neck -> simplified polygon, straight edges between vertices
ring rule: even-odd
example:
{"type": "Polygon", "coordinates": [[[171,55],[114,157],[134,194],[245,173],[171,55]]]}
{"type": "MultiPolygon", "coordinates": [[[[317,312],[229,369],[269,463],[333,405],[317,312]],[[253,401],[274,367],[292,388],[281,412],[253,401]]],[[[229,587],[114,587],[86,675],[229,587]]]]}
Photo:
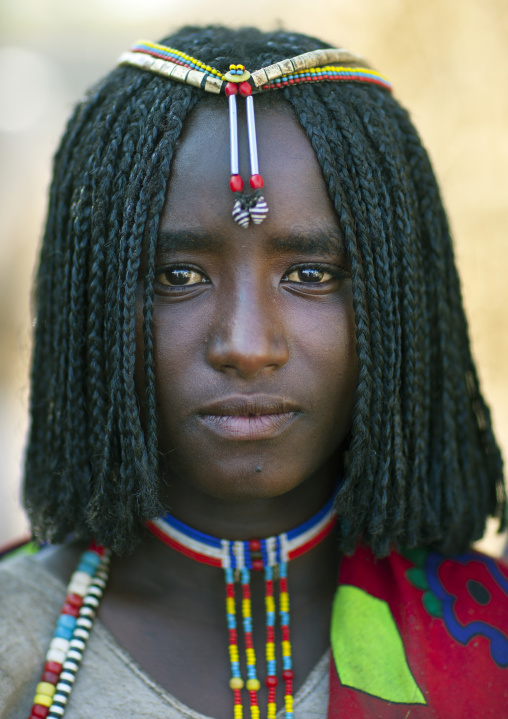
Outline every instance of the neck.
{"type": "Polygon", "coordinates": [[[204,494],[200,489],[183,482],[176,475],[166,479],[168,490],[165,503],[172,515],[195,529],[217,537],[232,540],[244,540],[278,535],[293,529],[309,519],[325,505],[334,493],[337,483],[336,468],[311,476],[291,491],[280,496],[259,498],[255,497],[232,501],[204,494]]]}

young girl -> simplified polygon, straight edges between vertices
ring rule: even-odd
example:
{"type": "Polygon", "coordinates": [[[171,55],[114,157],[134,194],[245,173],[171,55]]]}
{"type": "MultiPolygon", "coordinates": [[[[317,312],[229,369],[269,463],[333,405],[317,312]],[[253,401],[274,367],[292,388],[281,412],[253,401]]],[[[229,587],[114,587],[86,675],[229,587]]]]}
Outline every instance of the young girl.
{"type": "Polygon", "coordinates": [[[301,35],[208,27],[184,29],[158,44],[139,42],[75,109],[56,157],[47,224],[37,279],[30,436],[27,452],[25,498],[36,540],[62,545],[4,563],[0,572],[0,713],[5,719],[59,717],[275,718],[508,716],[508,568],[466,548],[483,533],[487,515],[503,516],[505,501],[501,459],[473,364],[447,222],[429,160],[406,113],[394,99],[389,81],[356,56],[301,35]]]}

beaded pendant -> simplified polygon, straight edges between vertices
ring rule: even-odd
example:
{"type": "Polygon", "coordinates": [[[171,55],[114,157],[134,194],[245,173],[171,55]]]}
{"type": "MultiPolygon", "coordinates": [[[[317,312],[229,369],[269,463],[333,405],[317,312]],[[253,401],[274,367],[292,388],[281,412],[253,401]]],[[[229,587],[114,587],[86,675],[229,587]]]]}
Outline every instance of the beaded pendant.
{"type": "Polygon", "coordinates": [[[255,224],[260,224],[266,218],[269,208],[261,192],[265,182],[259,172],[256,130],[252,88],[248,81],[251,76],[244,66],[232,64],[224,78],[227,82],[225,89],[225,93],[228,98],[229,106],[230,134],[230,165],[231,171],[230,188],[236,197],[232,213],[233,218],[242,228],[247,228],[251,221],[255,224]],[[237,94],[245,98],[246,102],[247,124],[251,172],[250,185],[254,192],[250,195],[244,194],[244,183],[239,171],[238,128],[237,107],[236,100],[237,94]]]}

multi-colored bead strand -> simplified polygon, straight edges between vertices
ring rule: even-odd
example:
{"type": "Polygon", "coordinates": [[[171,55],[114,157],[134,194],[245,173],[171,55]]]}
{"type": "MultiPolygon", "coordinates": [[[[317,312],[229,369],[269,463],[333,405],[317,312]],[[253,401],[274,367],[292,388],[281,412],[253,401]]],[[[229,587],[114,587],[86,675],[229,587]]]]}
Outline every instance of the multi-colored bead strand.
{"type": "Polygon", "coordinates": [[[226,610],[229,639],[229,653],[231,669],[231,678],[229,683],[234,695],[234,719],[243,719],[243,709],[241,691],[244,685],[244,682],[241,676],[241,671],[239,658],[238,639],[236,616],[235,587],[234,571],[229,567],[225,570],[226,586],[226,610]]]}
{"type": "Polygon", "coordinates": [[[276,611],[274,593],[274,572],[272,567],[268,565],[265,568],[265,601],[266,623],[266,645],[265,649],[266,655],[267,675],[265,681],[268,693],[267,704],[267,719],[275,719],[277,710],[276,707],[276,691],[278,683],[276,668],[275,639],[275,631],[276,611]]]}
{"type": "Polygon", "coordinates": [[[131,52],[148,54],[153,57],[172,62],[187,68],[203,72],[207,74],[215,76],[223,80],[224,76],[216,69],[181,51],[165,46],[147,41],[139,41],[131,48],[131,52]]]}
{"type": "Polygon", "coordinates": [[[276,703],[276,692],[278,684],[275,639],[277,610],[275,596],[275,581],[279,581],[278,614],[280,620],[282,664],[281,678],[284,684],[285,719],[293,719],[293,674],[289,621],[290,615],[287,569],[288,562],[310,550],[331,533],[337,521],[332,498],[316,515],[295,529],[274,537],[241,541],[221,540],[190,527],[169,514],[147,523],[148,529],[156,536],[177,551],[192,559],[224,569],[226,588],[226,612],[229,642],[229,654],[231,670],[229,685],[233,692],[234,708],[234,719],[243,719],[242,691],[246,688],[249,698],[251,719],[259,719],[260,713],[258,697],[261,683],[257,675],[256,660],[252,630],[251,581],[252,572],[264,571],[266,626],[265,652],[267,671],[265,682],[267,689],[267,719],[275,719],[277,710],[276,703]],[[241,610],[247,672],[246,682],[242,676],[240,658],[235,587],[239,580],[241,587],[241,610]]]}
{"type": "Polygon", "coordinates": [[[327,66],[325,67],[317,67],[283,76],[261,86],[262,91],[277,89],[300,83],[334,81],[340,81],[376,84],[388,90],[392,90],[392,86],[388,79],[376,71],[364,68],[355,68],[327,66]]]}
{"type": "Polygon", "coordinates": [[[107,582],[110,557],[110,552],[102,547],[92,543],[82,555],[76,570],[73,574],[69,583],[66,596],[49,649],[46,655],[43,674],[37,687],[29,719],[59,719],[63,717],[76,676],[80,666],[98,606],[107,582]]]}
{"type": "Polygon", "coordinates": [[[292,667],[292,658],[289,621],[289,595],[287,581],[287,562],[282,562],[279,567],[279,610],[282,638],[282,661],[283,667],[282,676],[285,686],[284,695],[286,719],[293,719],[293,687],[294,673],[292,667]]]}

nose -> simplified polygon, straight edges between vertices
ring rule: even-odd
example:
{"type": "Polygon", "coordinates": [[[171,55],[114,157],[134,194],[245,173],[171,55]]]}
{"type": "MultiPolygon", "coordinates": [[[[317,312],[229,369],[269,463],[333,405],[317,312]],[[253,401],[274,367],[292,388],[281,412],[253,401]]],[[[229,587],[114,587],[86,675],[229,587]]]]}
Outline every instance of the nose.
{"type": "Polygon", "coordinates": [[[289,358],[289,348],[276,296],[266,288],[260,287],[254,281],[249,283],[244,282],[239,289],[218,300],[217,307],[207,344],[208,363],[217,371],[235,373],[246,380],[280,368],[286,364],[289,358]]]}

